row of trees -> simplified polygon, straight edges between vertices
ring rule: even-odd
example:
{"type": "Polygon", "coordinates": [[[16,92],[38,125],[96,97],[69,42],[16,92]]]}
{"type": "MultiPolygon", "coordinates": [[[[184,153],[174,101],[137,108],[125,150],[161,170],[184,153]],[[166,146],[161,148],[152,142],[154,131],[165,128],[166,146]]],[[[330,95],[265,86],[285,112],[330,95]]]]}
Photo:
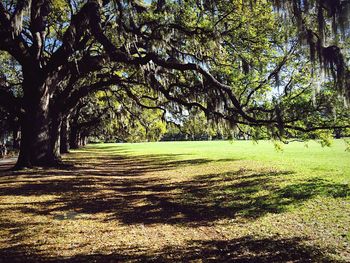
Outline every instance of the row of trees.
{"type": "Polygon", "coordinates": [[[276,0],[272,1],[210,0],[160,0],[156,1],[124,0],[105,1],[93,0],[84,1],[36,0],[5,0],[0,2],[0,58],[1,62],[0,89],[0,106],[12,120],[17,120],[21,130],[20,150],[17,167],[56,165],[60,158],[61,139],[68,122],[73,131],[77,119],[88,124],[104,120],[108,121],[107,129],[81,129],[80,133],[83,138],[95,132],[95,136],[110,131],[129,132],[135,125],[150,127],[149,123],[160,119],[172,121],[184,113],[195,110],[202,111],[211,125],[223,125],[249,133],[251,137],[264,136],[283,140],[288,137],[323,136],[329,129],[349,129],[349,112],[346,105],[350,98],[349,53],[348,0],[276,0]],[[104,92],[107,98],[103,103],[98,103],[99,92],[104,92]],[[153,114],[143,114],[142,109],[153,110],[153,114]],[[101,118],[102,114],[110,117],[101,118]]]}

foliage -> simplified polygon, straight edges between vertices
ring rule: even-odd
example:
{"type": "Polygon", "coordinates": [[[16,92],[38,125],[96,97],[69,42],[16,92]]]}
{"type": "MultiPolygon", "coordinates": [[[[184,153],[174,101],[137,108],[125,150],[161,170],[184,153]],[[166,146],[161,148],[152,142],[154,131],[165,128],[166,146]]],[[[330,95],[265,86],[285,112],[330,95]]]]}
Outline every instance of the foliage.
{"type": "Polygon", "coordinates": [[[132,100],[120,91],[116,94],[112,95],[111,92],[105,91],[100,91],[90,98],[93,100],[93,106],[90,104],[85,107],[85,112],[92,110],[92,113],[96,112],[96,105],[104,111],[99,120],[99,125],[90,126],[88,134],[101,141],[108,142],[130,142],[153,141],[158,141],[166,131],[166,125],[164,121],[162,121],[162,111],[155,109],[145,109],[139,106],[132,100]]]}
{"type": "MultiPolygon", "coordinates": [[[[158,140],[165,131],[163,120],[169,120],[186,125],[182,128],[185,133],[198,133],[194,119],[188,118],[185,123],[179,116],[188,113],[207,121],[208,136],[220,134],[214,130],[224,129],[228,136],[246,133],[247,137],[255,139],[264,138],[285,141],[290,138],[310,139],[316,137],[323,140],[324,130],[337,130],[342,132],[349,127],[349,111],[346,104],[349,97],[348,24],[345,14],[350,1],[328,1],[324,0],[256,1],[227,0],[213,1],[135,1],[37,1],[19,0],[15,1],[3,1],[0,6],[0,50],[6,52],[0,59],[6,61],[6,85],[1,88],[0,105],[21,119],[22,132],[35,135],[22,136],[35,142],[22,143],[44,153],[35,155],[50,159],[57,145],[57,131],[63,119],[88,97],[92,98],[97,91],[107,92],[108,101],[117,101],[113,118],[106,124],[106,136],[115,136],[115,131],[122,133],[121,140],[137,141],[142,140],[158,140]],[[47,133],[45,147],[37,148],[43,131],[47,133]]],[[[102,105],[90,103],[88,112],[99,111],[102,105]]],[[[40,163],[27,154],[32,150],[21,150],[28,156],[19,159],[40,163]]]]}

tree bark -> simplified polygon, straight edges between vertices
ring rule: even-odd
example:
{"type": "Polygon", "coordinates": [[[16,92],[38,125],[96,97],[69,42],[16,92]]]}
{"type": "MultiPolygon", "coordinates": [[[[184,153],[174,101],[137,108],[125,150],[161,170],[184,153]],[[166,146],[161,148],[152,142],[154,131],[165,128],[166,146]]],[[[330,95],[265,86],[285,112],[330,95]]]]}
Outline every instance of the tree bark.
{"type": "Polygon", "coordinates": [[[51,116],[50,131],[50,148],[49,150],[51,155],[50,158],[53,162],[54,163],[60,163],[61,161],[60,148],[60,134],[61,130],[62,120],[61,116],[54,114],[56,115],[51,116]]]}
{"type": "Polygon", "coordinates": [[[60,140],[60,150],[61,154],[68,153],[69,153],[69,137],[68,139],[69,133],[69,115],[65,117],[64,116],[61,127],[60,140]]]}
{"type": "Polygon", "coordinates": [[[36,166],[50,166],[57,165],[57,158],[52,142],[50,131],[50,125],[49,104],[50,100],[49,89],[49,85],[50,81],[40,79],[40,74],[36,76],[35,71],[28,74],[24,74],[24,81],[23,88],[24,92],[23,103],[24,111],[20,117],[21,129],[21,138],[20,151],[16,166],[17,169],[36,166]]]}
{"type": "Polygon", "coordinates": [[[70,148],[73,149],[78,149],[79,147],[79,143],[80,139],[79,132],[77,126],[73,125],[72,126],[70,132],[70,139],[69,137],[70,144],[70,148]]]}
{"type": "Polygon", "coordinates": [[[82,105],[78,105],[73,114],[72,119],[70,125],[69,142],[71,150],[72,149],[78,149],[80,145],[80,135],[79,120],[79,116],[82,105]]]}

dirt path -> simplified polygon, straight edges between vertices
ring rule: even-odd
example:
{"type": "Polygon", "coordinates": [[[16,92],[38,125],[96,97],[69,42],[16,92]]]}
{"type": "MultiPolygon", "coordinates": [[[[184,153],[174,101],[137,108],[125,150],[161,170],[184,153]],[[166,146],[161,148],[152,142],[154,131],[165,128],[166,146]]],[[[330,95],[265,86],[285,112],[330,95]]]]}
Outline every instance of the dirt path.
{"type": "Polygon", "coordinates": [[[294,235],[281,236],[261,230],[257,219],[270,211],[252,211],[258,216],[242,216],[241,213],[247,204],[234,208],[222,204],[225,196],[221,194],[218,200],[211,198],[211,194],[218,192],[217,182],[245,189],[255,182],[263,182],[260,178],[272,172],[257,174],[243,169],[237,164],[214,164],[209,160],[193,160],[177,161],[169,156],[126,157],[122,155],[111,156],[106,153],[97,153],[88,151],[69,155],[65,160],[75,165],[60,169],[37,169],[18,172],[4,171],[14,159],[0,163],[1,170],[0,175],[0,262],[41,262],[209,262],[328,262],[332,260],[318,248],[305,243],[302,236],[294,235]],[[220,165],[220,178],[218,174],[218,165],[220,165]],[[225,174],[231,173],[230,180],[225,174]]]}

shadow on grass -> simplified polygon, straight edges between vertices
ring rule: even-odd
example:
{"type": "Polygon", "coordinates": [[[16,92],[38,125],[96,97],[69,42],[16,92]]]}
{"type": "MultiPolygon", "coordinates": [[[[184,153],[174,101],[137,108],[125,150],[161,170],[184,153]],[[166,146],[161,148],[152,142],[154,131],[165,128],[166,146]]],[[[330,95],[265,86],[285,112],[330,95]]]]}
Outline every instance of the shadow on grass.
{"type": "MultiPolygon", "coordinates": [[[[109,215],[105,220],[118,220],[125,225],[140,224],[186,224],[193,227],[213,224],[216,220],[240,217],[253,220],[268,213],[281,213],[291,205],[298,205],[318,195],[329,196],[336,198],[350,196],[350,190],[348,185],[334,183],[321,179],[312,179],[283,186],[276,183],[276,179],[282,179],[286,176],[293,176],[293,171],[279,171],[259,172],[248,170],[240,170],[222,173],[212,173],[189,177],[181,181],[170,181],[155,174],[161,171],[174,171],[178,168],[190,166],[199,166],[216,162],[232,162],[236,160],[217,160],[201,159],[175,160],[183,156],[175,155],[157,155],[130,157],[104,154],[95,154],[87,149],[80,157],[77,153],[69,158],[70,162],[78,165],[64,169],[45,169],[16,172],[1,172],[0,177],[0,196],[35,196],[50,195],[54,197],[48,201],[39,201],[33,206],[28,203],[16,203],[16,209],[24,213],[47,216],[55,220],[58,214],[66,214],[71,212],[87,214],[105,213],[109,215]]],[[[227,241],[198,241],[179,248],[165,248],[164,250],[145,255],[135,254],[127,252],[108,256],[102,255],[83,255],[68,259],[56,258],[51,261],[74,262],[93,261],[108,262],[112,260],[161,262],[186,261],[202,258],[209,262],[279,262],[283,261],[310,262],[310,258],[319,258],[318,262],[323,261],[328,262],[317,249],[301,245],[300,240],[292,239],[267,239],[259,240],[247,237],[246,238],[227,241]]],[[[36,252],[32,250],[32,256],[26,252],[29,248],[18,246],[20,234],[10,240],[10,248],[0,250],[0,262],[9,262],[5,259],[14,255],[19,258],[24,257],[26,262],[41,260],[36,252]]],[[[20,232],[23,227],[12,222],[0,222],[1,227],[20,232]]],[[[1,202],[0,205],[1,213],[5,213],[6,206],[15,205],[1,202]]],[[[42,259],[47,262],[52,259],[42,259]]]]}
{"type": "Polygon", "coordinates": [[[105,254],[78,255],[71,257],[60,257],[50,258],[34,253],[23,246],[17,246],[10,249],[4,249],[0,250],[0,262],[12,262],[13,259],[17,259],[17,262],[80,262],[235,262],[239,263],[248,262],[270,262],[268,263],[279,262],[341,262],[332,259],[326,256],[323,251],[315,247],[306,245],[299,238],[281,239],[278,238],[274,239],[268,238],[258,239],[248,236],[245,237],[226,241],[218,240],[204,241],[200,240],[196,241],[192,241],[184,246],[176,247],[166,247],[158,251],[147,251],[146,253],[138,248],[121,248],[116,252],[105,254]],[[20,260],[25,258],[25,261],[20,260]]]}
{"type": "Polygon", "coordinates": [[[187,178],[183,181],[177,182],[171,182],[159,176],[147,176],[162,171],[171,171],[176,168],[206,164],[219,161],[223,162],[235,160],[220,160],[216,161],[205,159],[175,160],[180,156],[164,155],[158,156],[154,155],[133,157],[100,155],[96,154],[69,159],[69,161],[87,165],[72,167],[65,169],[51,169],[33,170],[22,172],[14,172],[12,176],[7,176],[5,180],[0,180],[0,196],[31,196],[54,195],[55,199],[46,202],[44,201],[34,208],[24,207],[22,211],[36,214],[49,215],[54,212],[61,212],[78,211],[85,214],[102,213],[107,213],[111,216],[105,220],[119,220],[127,224],[153,224],[157,223],[178,224],[188,223],[195,226],[206,225],[218,219],[241,217],[254,219],[269,213],[279,213],[285,211],[289,205],[297,205],[317,195],[331,196],[335,198],[350,196],[350,187],[346,184],[338,184],[322,179],[312,179],[284,186],[279,186],[275,179],[284,176],[294,176],[292,171],[257,172],[248,170],[243,170],[214,174],[206,174],[187,178]]]}

